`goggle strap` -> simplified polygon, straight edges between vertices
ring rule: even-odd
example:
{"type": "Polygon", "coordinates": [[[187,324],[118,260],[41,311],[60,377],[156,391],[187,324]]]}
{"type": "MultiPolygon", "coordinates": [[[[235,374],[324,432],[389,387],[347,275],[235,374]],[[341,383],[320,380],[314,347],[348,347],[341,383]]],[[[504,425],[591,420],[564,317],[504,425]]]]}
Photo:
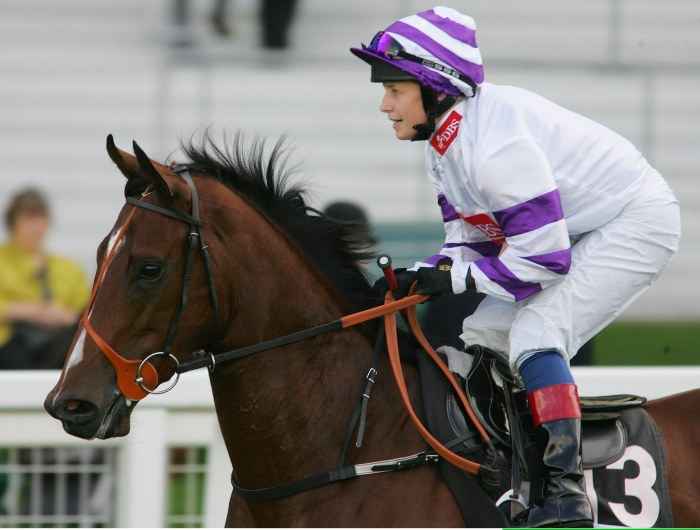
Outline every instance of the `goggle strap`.
{"type": "Polygon", "coordinates": [[[422,65],[430,68],[438,70],[448,75],[468,84],[474,93],[476,92],[476,85],[471,78],[463,75],[454,69],[439,63],[413,55],[403,50],[399,50],[396,54],[392,54],[392,57],[399,57],[422,65]]]}

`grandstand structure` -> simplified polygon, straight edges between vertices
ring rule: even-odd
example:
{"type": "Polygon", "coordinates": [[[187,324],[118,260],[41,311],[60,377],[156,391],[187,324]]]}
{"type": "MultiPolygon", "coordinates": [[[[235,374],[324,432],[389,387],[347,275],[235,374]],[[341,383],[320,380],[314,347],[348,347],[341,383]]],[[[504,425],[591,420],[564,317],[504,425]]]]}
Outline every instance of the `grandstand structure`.
{"type": "MultiPolygon", "coordinates": [[[[154,158],[177,157],[178,141],[211,126],[213,132],[242,130],[249,134],[275,138],[285,133],[295,148],[292,159],[301,163],[303,179],[309,182],[312,202],[319,207],[332,199],[349,199],[365,205],[378,225],[391,224],[393,237],[410,242],[417,226],[439,227],[438,210],[423,172],[422,145],[396,142],[385,116],[378,112],[381,89],[369,83],[369,69],[347,52],[350,46],[366,42],[393,19],[432,6],[433,2],[400,0],[301,0],[292,31],[292,48],[280,53],[259,49],[256,0],[232,1],[234,37],[224,40],[211,35],[206,21],[210,2],[192,2],[191,47],[173,46],[177,35],[170,18],[171,0],[103,2],[83,0],[4,0],[0,22],[0,160],[2,176],[1,208],[12,190],[31,182],[47,189],[55,205],[55,226],[50,247],[79,260],[89,272],[94,272],[94,250],[109,230],[123,201],[123,181],[104,151],[104,137],[112,132],[120,146],[129,149],[133,138],[154,158]]],[[[700,265],[700,188],[695,183],[700,165],[697,125],[700,120],[700,32],[700,4],[695,0],[607,0],[571,1],[461,0],[446,3],[474,16],[479,26],[478,36],[489,81],[526,87],[601,122],[629,138],[666,177],[681,201],[684,234],[681,249],[662,278],[626,312],[627,318],[700,319],[700,284],[688,281],[700,265]]]]}

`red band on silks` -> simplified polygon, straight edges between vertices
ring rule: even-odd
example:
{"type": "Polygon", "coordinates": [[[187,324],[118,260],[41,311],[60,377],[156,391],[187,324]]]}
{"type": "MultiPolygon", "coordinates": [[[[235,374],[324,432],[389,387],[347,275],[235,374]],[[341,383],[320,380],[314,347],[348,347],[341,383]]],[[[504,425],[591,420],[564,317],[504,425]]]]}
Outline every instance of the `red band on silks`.
{"type": "Polygon", "coordinates": [[[533,417],[533,422],[534,426],[538,426],[544,423],[564,419],[579,419],[581,415],[577,386],[575,384],[565,383],[545,387],[528,393],[528,399],[529,407],[533,417]]]}
{"type": "Polygon", "coordinates": [[[461,216],[465,221],[479,230],[485,235],[494,243],[501,246],[505,241],[505,237],[501,228],[495,220],[485,213],[481,213],[469,216],[461,216]]]}

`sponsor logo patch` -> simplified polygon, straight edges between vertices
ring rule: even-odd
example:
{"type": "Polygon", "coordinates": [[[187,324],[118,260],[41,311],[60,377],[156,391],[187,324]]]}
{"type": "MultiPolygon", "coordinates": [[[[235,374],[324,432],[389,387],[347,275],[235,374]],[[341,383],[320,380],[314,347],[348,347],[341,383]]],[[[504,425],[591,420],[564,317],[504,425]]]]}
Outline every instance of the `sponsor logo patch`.
{"type": "Polygon", "coordinates": [[[441,126],[433,135],[430,141],[431,144],[442,157],[458,134],[460,124],[462,117],[458,112],[452,111],[451,113],[441,126]]]}
{"type": "Polygon", "coordinates": [[[493,242],[500,245],[505,241],[505,237],[501,228],[490,216],[484,213],[468,216],[463,216],[464,220],[482,232],[493,242]]]}

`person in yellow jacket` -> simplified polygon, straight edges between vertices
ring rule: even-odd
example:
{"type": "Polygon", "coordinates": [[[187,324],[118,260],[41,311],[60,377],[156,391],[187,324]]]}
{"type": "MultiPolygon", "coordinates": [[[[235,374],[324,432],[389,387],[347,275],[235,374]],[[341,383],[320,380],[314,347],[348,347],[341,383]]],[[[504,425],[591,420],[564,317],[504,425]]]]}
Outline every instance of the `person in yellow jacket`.
{"type": "Polygon", "coordinates": [[[41,192],[31,187],[17,192],[10,201],[5,214],[5,221],[10,240],[0,246],[0,369],[60,368],[71,340],[76,323],[89,295],[89,290],[86,275],[77,264],[65,258],[50,254],[44,249],[45,238],[50,226],[50,212],[48,202],[41,192]]]}

